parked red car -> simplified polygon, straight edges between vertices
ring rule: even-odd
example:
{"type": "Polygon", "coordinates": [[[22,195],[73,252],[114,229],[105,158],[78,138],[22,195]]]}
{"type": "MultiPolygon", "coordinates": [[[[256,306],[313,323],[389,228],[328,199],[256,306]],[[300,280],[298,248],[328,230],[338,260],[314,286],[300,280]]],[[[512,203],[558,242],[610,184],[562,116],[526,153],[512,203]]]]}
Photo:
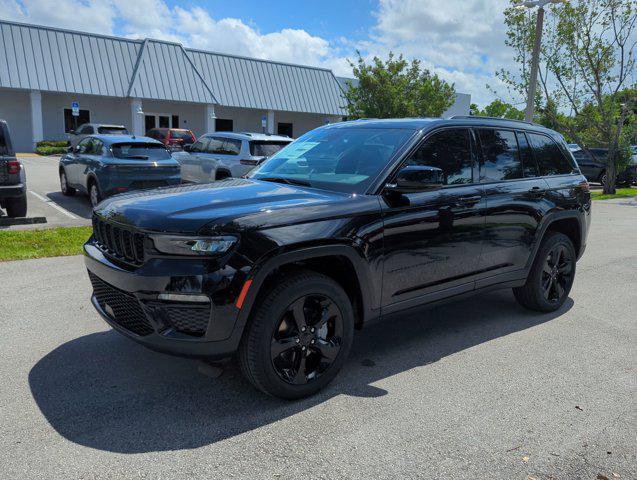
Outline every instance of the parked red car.
{"type": "Polygon", "coordinates": [[[183,150],[184,145],[191,145],[196,141],[196,137],[191,130],[172,128],[156,128],[149,130],[146,134],[146,136],[157,140],[163,143],[170,151],[178,151],[183,150]]]}

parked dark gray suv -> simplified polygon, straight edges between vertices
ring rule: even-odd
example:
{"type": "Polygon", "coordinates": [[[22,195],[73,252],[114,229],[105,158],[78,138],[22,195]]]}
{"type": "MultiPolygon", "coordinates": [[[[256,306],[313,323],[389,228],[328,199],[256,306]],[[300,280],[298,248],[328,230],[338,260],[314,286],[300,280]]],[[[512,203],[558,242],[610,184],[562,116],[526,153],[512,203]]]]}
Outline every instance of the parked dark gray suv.
{"type": "Polygon", "coordinates": [[[5,208],[9,217],[22,217],[26,216],[27,210],[26,185],[26,180],[24,168],[15,155],[9,133],[8,125],[4,120],[0,120],[0,207],[5,208]]]}

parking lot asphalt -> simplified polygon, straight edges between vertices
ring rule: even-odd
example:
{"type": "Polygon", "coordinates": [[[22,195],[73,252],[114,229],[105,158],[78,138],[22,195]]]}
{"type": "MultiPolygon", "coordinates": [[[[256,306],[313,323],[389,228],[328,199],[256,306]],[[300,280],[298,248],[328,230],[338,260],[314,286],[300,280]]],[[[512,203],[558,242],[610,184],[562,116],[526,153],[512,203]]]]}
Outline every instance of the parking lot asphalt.
{"type": "Polygon", "coordinates": [[[22,229],[45,228],[64,226],[73,226],[90,225],[92,211],[88,197],[80,194],[72,197],[65,197],[60,190],[58,171],[59,157],[46,157],[21,155],[20,160],[25,168],[27,179],[27,200],[28,204],[27,213],[27,218],[40,217],[46,217],[46,223],[42,224],[0,226],[0,229],[22,229]]]}
{"type": "Polygon", "coordinates": [[[151,352],[113,332],[102,322],[89,303],[90,289],[81,257],[54,258],[0,264],[0,386],[0,478],[196,478],[219,479],[340,478],[525,479],[637,478],[637,324],[635,315],[637,302],[637,200],[595,202],[587,252],[578,264],[574,289],[562,310],[552,314],[534,314],[517,305],[509,291],[496,292],[410,313],[368,326],[356,334],[351,358],[334,383],[318,396],[292,403],[269,398],[251,388],[232,363],[217,380],[200,374],[197,362],[151,352]]]}

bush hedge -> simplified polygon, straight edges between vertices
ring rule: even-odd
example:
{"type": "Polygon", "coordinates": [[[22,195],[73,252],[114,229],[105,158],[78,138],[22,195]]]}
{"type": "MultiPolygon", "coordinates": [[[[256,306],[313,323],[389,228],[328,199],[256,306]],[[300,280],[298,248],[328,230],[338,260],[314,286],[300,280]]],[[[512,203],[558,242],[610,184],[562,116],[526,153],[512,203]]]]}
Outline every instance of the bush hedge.
{"type": "Polygon", "coordinates": [[[67,152],[68,147],[64,146],[65,147],[47,146],[39,146],[34,150],[40,155],[54,155],[63,154],[67,152]]]}
{"type": "Polygon", "coordinates": [[[67,147],[71,144],[67,141],[48,141],[44,140],[37,143],[36,147],[67,147]]]}

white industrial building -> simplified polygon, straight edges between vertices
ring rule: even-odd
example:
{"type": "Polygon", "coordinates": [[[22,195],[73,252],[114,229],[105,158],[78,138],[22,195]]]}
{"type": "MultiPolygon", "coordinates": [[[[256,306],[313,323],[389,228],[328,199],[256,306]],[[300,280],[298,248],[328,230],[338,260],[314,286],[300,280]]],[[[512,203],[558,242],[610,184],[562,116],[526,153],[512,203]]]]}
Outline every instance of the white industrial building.
{"type": "MultiPolygon", "coordinates": [[[[0,21],[0,118],[8,121],[16,151],[31,151],[39,140],[66,140],[70,130],[85,122],[126,125],[133,134],[142,135],[152,127],[177,127],[190,129],[197,135],[218,130],[261,131],[264,118],[266,131],[296,137],[325,123],[340,121],[346,113],[341,84],[330,70],[189,49],[179,44],[148,39],[133,40],[4,21],[0,21]],[[72,102],[79,103],[79,116],[72,116],[72,102]]],[[[470,95],[458,94],[456,103],[446,115],[469,113],[470,95]]]]}

